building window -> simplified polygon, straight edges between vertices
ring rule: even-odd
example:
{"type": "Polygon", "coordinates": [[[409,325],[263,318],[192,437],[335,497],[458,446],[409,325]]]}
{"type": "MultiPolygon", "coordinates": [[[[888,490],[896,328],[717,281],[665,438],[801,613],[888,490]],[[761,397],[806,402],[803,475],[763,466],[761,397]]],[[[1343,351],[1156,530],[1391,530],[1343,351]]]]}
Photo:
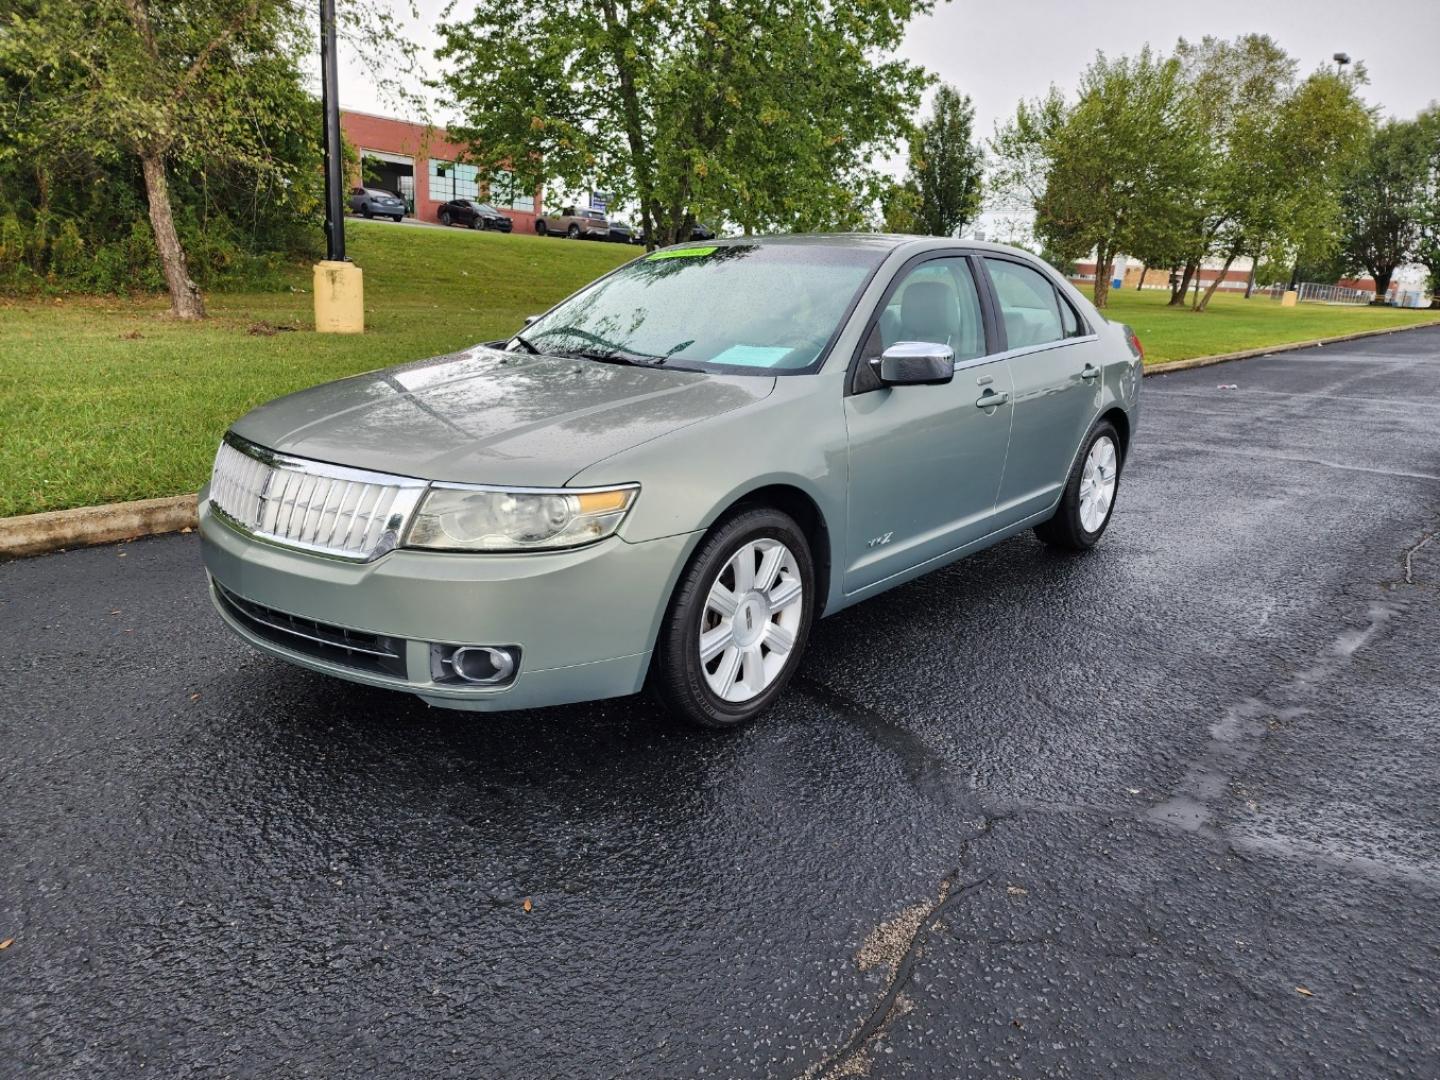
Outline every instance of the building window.
{"type": "Polygon", "coordinates": [[[504,210],[508,209],[534,213],[534,191],[528,188],[511,172],[503,170],[495,173],[490,180],[488,202],[498,209],[504,210]]]}
{"type": "Polygon", "coordinates": [[[429,163],[429,195],[432,200],[444,202],[462,198],[478,199],[479,195],[477,180],[478,171],[474,166],[431,159],[429,163]]]}

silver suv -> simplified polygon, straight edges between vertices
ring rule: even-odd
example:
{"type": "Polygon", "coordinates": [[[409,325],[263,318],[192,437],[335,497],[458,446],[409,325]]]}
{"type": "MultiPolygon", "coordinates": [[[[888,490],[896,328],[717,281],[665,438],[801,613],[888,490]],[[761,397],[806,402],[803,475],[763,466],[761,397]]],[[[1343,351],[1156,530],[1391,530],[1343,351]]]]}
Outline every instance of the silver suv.
{"type": "Polygon", "coordinates": [[[609,235],[609,225],[605,214],[599,210],[568,205],[557,213],[540,216],[535,223],[535,231],[540,235],[557,235],[575,239],[585,238],[607,240],[609,235]]]}

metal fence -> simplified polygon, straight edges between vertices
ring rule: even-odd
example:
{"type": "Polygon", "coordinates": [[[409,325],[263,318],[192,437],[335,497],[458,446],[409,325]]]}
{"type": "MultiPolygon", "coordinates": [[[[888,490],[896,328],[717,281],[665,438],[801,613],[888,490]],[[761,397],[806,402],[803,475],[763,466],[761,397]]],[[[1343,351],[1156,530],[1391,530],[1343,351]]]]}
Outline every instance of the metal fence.
{"type": "MultiPolygon", "coordinates": [[[[1308,282],[1301,282],[1298,287],[1297,301],[1344,305],[1367,305],[1376,298],[1374,291],[1308,282]]],[[[1284,297],[1287,287],[1284,283],[1275,283],[1266,290],[1271,299],[1278,301],[1284,297]]]]}

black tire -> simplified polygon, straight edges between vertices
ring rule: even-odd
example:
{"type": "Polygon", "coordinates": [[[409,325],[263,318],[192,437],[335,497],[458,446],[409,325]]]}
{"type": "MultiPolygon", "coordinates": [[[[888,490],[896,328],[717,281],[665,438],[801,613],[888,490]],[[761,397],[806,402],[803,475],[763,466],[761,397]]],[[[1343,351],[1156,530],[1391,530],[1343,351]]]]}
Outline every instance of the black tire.
{"type": "Polygon", "coordinates": [[[469,226],[472,231],[477,231],[484,228],[484,224],[481,218],[477,216],[472,218],[469,226]]]}
{"type": "Polygon", "coordinates": [[[451,223],[451,215],[446,211],[442,211],[439,215],[439,221],[442,226],[448,227],[451,223]]]}
{"type": "Polygon", "coordinates": [[[373,217],[372,211],[370,205],[367,203],[362,205],[361,212],[362,216],[367,220],[373,217]]]}
{"type": "Polygon", "coordinates": [[[535,231],[538,235],[543,236],[547,235],[547,225],[544,219],[538,219],[535,223],[535,231]]]}
{"type": "Polygon", "coordinates": [[[397,223],[403,222],[403,215],[394,215],[393,220],[397,223]]]}
{"type": "Polygon", "coordinates": [[[695,552],[677,584],[661,628],[649,674],[648,687],[653,697],[669,712],[693,724],[709,728],[730,728],[746,723],[768,708],[784,689],[798,667],[806,645],[818,600],[812,554],[804,533],[788,515],[766,506],[739,510],[712,529],[695,552]],[[760,694],[742,703],[726,702],[709,687],[699,651],[699,633],[711,587],[725,571],[730,558],[746,544],[764,538],[780,540],[793,554],[802,588],[801,619],[783,668],[760,694]]]}
{"type": "Polygon", "coordinates": [[[580,230],[579,226],[575,224],[571,224],[568,228],[566,234],[569,239],[575,240],[580,238],[580,230]]]}
{"type": "Polygon", "coordinates": [[[1058,549],[1072,551],[1086,551],[1093,547],[1104,533],[1113,514],[1114,499],[1118,497],[1120,476],[1123,471],[1123,445],[1114,426],[1108,421],[1102,421],[1092,428],[1074,462],[1059,503],[1053,517],[1034,528],[1034,532],[1041,541],[1058,549]],[[1093,531],[1087,530],[1081,519],[1080,491],[1087,459],[1093,447],[1103,438],[1108,438],[1113,444],[1116,456],[1115,493],[1103,519],[1093,531]]]}

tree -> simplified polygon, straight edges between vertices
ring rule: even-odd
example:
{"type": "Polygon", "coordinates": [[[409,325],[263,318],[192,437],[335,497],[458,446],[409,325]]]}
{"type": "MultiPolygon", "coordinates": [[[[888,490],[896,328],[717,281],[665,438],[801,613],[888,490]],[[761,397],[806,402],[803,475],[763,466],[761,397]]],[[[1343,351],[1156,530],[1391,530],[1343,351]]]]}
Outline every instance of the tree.
{"type": "Polygon", "coordinates": [[[1429,164],[1423,126],[1417,121],[1390,121],[1377,129],[1347,177],[1340,201],[1343,235],[1340,250],[1346,263],[1366,269],[1374,280],[1377,301],[1386,295],[1395,270],[1419,257],[1429,164]]]}
{"type": "Polygon", "coordinates": [[[1359,64],[1352,76],[1341,76],[1324,69],[1297,84],[1295,62],[1268,36],[1250,34],[1229,41],[1208,37],[1193,45],[1182,39],[1176,48],[1197,113],[1206,166],[1190,191],[1190,241],[1185,254],[1183,277],[1171,303],[1184,302],[1184,288],[1206,257],[1221,260],[1221,270],[1194,302],[1194,310],[1203,312],[1234,262],[1243,255],[1256,259],[1265,250],[1308,250],[1318,255],[1334,244],[1341,175],[1369,127],[1369,115],[1355,92],[1365,75],[1359,64]]]}
{"type": "MultiPolygon", "coordinates": [[[[309,189],[320,134],[298,59],[311,50],[314,9],[295,0],[14,0],[10,16],[0,33],[0,71],[18,76],[23,92],[23,105],[0,130],[13,151],[65,169],[85,160],[104,163],[106,173],[123,177],[134,169],[143,188],[146,214],[175,318],[203,319],[206,309],[177,226],[175,187],[178,179],[243,169],[257,188],[309,189]]],[[[397,40],[367,0],[353,0],[341,10],[349,34],[367,39],[371,58],[388,54],[383,45],[397,40]]]]}
{"type": "Polygon", "coordinates": [[[553,181],[570,188],[591,186],[638,203],[642,225],[651,244],[686,235],[700,213],[734,221],[748,233],[765,228],[802,229],[859,225],[882,194],[886,183],[869,161],[897,144],[927,80],[920,68],[887,56],[900,45],[908,20],[931,9],[931,0],[800,0],[782,5],[754,0],[478,0],[469,19],[445,16],[437,55],[447,72],[436,84],[463,119],[447,131],[468,146],[468,157],[483,168],[510,167],[525,183],[553,181]]]}
{"type": "Polygon", "coordinates": [[[974,111],[970,98],[943,84],[937,88],[932,114],[919,125],[911,141],[908,183],[918,196],[915,232],[938,236],[955,236],[977,216],[981,201],[984,159],[981,148],[972,138],[974,111]]]}
{"type": "Polygon", "coordinates": [[[1176,199],[1190,186],[1198,167],[1193,115],[1178,63],[1145,49],[1137,56],[1111,60],[1101,53],[1082,76],[1076,102],[1070,104],[1057,89],[1037,102],[1021,103],[1014,118],[998,133],[994,146],[1002,160],[1001,185],[1028,192],[1036,210],[1035,235],[1063,259],[1080,259],[1093,253],[1097,269],[1093,294],[1096,307],[1105,308],[1110,287],[1108,268],[1120,252],[1159,246],[1152,233],[1161,226],[1171,230],[1181,218],[1176,199]]]}
{"type": "Polygon", "coordinates": [[[1422,209],[1420,224],[1421,232],[1416,254],[1419,261],[1425,263],[1429,272],[1429,283],[1432,296],[1440,293],[1440,106],[1433,105],[1418,115],[1416,122],[1419,128],[1427,164],[1425,178],[1419,198],[1422,209]]]}

